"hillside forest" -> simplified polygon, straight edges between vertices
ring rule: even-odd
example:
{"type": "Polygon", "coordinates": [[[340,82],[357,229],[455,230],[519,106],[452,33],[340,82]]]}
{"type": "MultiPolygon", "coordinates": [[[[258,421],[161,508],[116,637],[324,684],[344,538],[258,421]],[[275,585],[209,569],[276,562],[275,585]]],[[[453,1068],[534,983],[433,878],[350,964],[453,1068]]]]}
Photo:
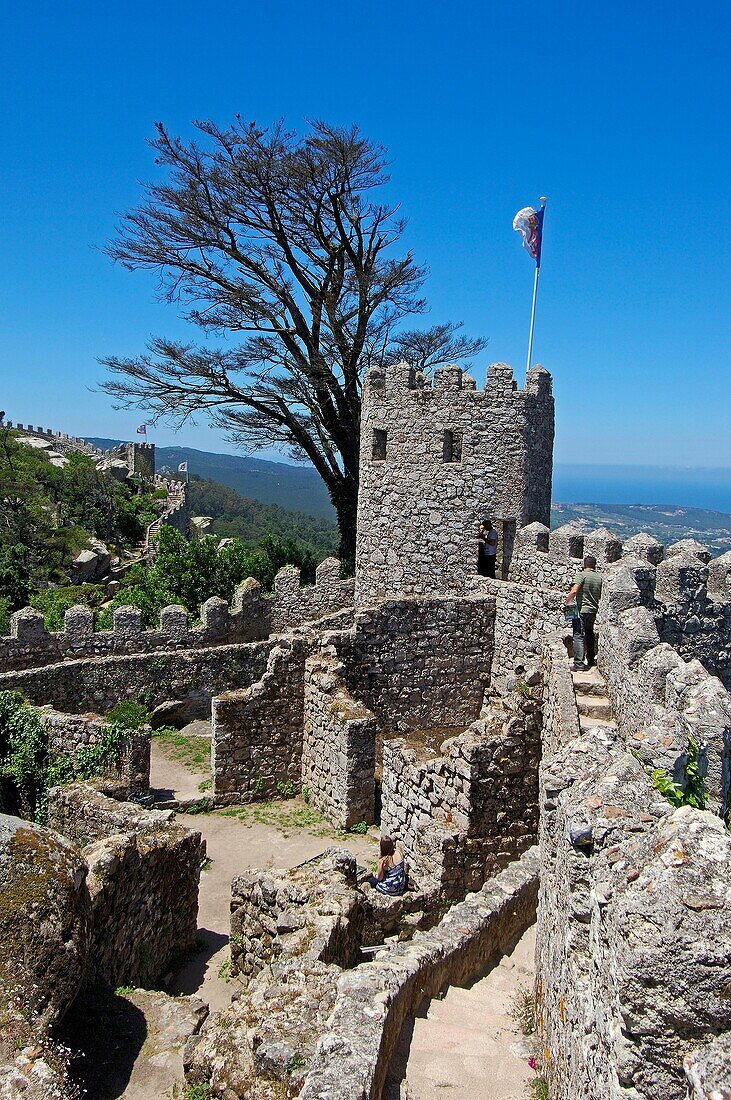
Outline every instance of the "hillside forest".
{"type": "Polygon", "coordinates": [[[145,627],[156,626],[160,609],[171,603],[183,604],[195,620],[202,602],[214,595],[230,599],[236,586],[251,575],[270,590],[277,570],[287,563],[300,566],[305,580],[312,581],[316,564],[331,552],[336,536],[333,524],[241,497],[236,491],[198,477],[191,481],[192,512],[212,516],[214,534],[192,543],[168,526],[161,527],[156,554],[150,564],[141,558],[146,529],[163,510],[166,493],[129,477],[124,483],[97,469],[93,458],[80,453],[69,453],[66,466],[54,465],[44,453],[20,443],[15,432],[0,427],[0,633],[9,634],[11,612],[29,605],[43,613],[48,630],[62,630],[64,611],[78,603],[94,608],[97,629],[111,628],[114,607],[130,604],[141,608],[145,627]],[[94,545],[94,539],[104,544],[111,556],[114,596],[106,583],[70,583],[70,565],[79,552],[94,545]]]}

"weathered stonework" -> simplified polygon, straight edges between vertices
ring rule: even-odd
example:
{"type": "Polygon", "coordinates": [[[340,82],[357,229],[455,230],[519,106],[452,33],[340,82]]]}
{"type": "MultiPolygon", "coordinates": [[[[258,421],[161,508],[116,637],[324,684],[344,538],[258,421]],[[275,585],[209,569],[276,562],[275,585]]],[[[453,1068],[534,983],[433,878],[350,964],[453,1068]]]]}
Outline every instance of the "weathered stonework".
{"type": "Polygon", "coordinates": [[[432,384],[402,363],[387,367],[385,374],[372,369],[365,378],[361,431],[359,511],[356,564],[358,603],[365,604],[406,594],[422,595],[463,592],[467,579],[477,573],[477,527],[480,520],[489,517],[520,527],[533,521],[549,522],[550,509],[553,431],[553,402],[550,375],[538,366],[529,371],[525,390],[517,390],[510,366],[494,363],[489,369],[484,391],[477,391],[473,380],[454,365],[435,370],[432,384]]]}
{"type": "Polygon", "coordinates": [[[197,929],[199,875],[206,849],[200,835],[172,823],[169,815],[106,797],[94,784],[80,784],[52,790],[49,799],[49,825],[79,845],[89,870],[88,883],[93,928],[89,964],[84,977],[89,984],[101,981],[114,988],[120,985],[152,985],[166,974],[173,959],[193,943],[197,929]]]}
{"type": "Polygon", "coordinates": [[[304,694],[304,666],[306,643],[303,638],[280,639],[271,649],[263,676],[249,687],[214,697],[212,707],[213,734],[212,742],[213,795],[217,804],[237,804],[259,798],[291,796],[299,790],[301,767],[304,694]]]}
{"type": "Polygon", "coordinates": [[[538,922],[539,1026],[544,1049],[543,1066],[555,1100],[633,1100],[662,1096],[664,1100],[679,1100],[686,1095],[683,1080],[683,1057],[731,1027],[731,1014],[726,989],[731,973],[731,896],[725,871],[731,854],[731,838],[718,817],[686,807],[675,811],[652,787],[643,767],[624,750],[623,741],[598,727],[577,735],[563,716],[571,688],[568,669],[558,650],[549,654],[549,693],[555,701],[548,710],[541,784],[541,883],[538,922]]]}

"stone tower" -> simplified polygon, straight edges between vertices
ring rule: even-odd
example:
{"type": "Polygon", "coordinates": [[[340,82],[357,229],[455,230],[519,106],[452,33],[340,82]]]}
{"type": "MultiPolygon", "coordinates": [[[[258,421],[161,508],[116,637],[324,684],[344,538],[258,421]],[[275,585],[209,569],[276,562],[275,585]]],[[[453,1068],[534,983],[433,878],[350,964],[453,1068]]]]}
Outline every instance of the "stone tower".
{"type": "Polygon", "coordinates": [[[156,470],[155,443],[141,443],[131,442],[127,444],[127,463],[130,474],[139,477],[144,480],[154,481],[156,470]]]}
{"type": "Polygon", "coordinates": [[[455,365],[435,370],[432,384],[402,362],[383,371],[371,369],[364,382],[361,436],[356,569],[356,592],[359,603],[406,594],[460,593],[477,570],[477,528],[480,518],[491,518],[501,535],[501,555],[507,567],[515,529],[535,520],[548,525],[550,517],[554,415],[551,376],[540,365],[529,370],[525,390],[518,390],[511,367],[501,363],[490,365],[484,390],[478,391],[474,380],[455,365]]]}

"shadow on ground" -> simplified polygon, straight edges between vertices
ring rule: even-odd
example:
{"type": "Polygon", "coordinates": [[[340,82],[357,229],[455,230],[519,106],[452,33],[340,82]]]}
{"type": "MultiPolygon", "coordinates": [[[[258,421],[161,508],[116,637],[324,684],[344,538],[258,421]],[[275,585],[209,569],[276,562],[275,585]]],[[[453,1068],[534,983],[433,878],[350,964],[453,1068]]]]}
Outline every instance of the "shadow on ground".
{"type": "Polygon", "coordinates": [[[73,1059],[70,1069],[74,1081],[85,1090],[85,1095],[96,1100],[115,1100],[122,1096],[130,1080],[135,1062],[147,1038],[147,1024],[143,1012],[128,1000],[109,989],[84,993],[79,996],[63,1022],[57,1036],[62,1043],[78,1054],[73,1059]]]}

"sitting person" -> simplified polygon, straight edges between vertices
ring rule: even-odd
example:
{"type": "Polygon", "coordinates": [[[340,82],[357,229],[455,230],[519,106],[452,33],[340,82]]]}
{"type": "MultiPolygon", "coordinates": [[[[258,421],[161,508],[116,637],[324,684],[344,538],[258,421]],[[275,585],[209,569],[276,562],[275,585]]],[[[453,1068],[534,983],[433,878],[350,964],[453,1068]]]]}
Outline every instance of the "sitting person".
{"type": "Polygon", "coordinates": [[[404,893],[406,888],[406,878],[404,858],[402,853],[390,836],[382,835],[380,842],[380,855],[375,876],[371,875],[367,880],[378,892],[392,896],[398,896],[404,893]]]}

